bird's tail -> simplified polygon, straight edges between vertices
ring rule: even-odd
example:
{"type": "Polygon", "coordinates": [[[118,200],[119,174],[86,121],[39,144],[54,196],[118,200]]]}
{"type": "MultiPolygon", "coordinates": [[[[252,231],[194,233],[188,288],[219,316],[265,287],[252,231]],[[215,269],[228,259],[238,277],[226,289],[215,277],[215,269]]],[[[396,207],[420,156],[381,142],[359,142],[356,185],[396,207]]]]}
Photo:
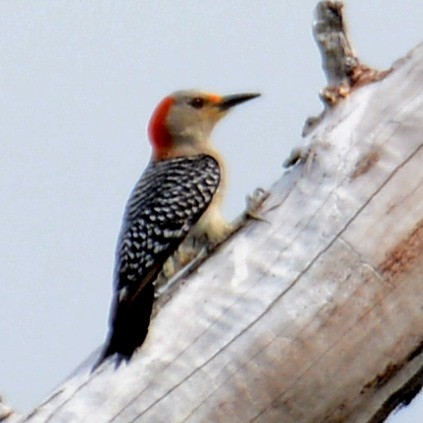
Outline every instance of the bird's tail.
{"type": "Polygon", "coordinates": [[[106,359],[114,354],[118,354],[116,365],[117,367],[124,360],[128,361],[131,357],[136,349],[141,346],[147,336],[154,299],[154,287],[153,283],[148,283],[137,296],[119,302],[116,301],[113,308],[112,316],[108,339],[105,347],[92,369],[93,373],[106,359]]]}

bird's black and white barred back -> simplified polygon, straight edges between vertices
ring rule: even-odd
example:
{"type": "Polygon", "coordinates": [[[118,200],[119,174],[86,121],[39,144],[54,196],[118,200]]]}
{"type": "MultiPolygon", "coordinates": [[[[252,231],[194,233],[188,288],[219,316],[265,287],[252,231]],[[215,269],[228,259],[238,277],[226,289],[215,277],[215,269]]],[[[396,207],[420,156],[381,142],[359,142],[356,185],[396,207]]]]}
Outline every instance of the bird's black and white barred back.
{"type": "Polygon", "coordinates": [[[120,290],[130,286],[132,282],[142,280],[153,264],[158,263],[158,259],[162,254],[164,260],[169,256],[169,252],[176,249],[207,208],[211,201],[220,183],[220,171],[218,163],[213,157],[206,155],[186,156],[150,163],[132,192],[126,208],[122,230],[118,241],[116,275],[116,289],[120,290]]]}
{"type": "Polygon", "coordinates": [[[211,156],[204,154],[180,157],[150,163],[132,192],[127,204],[117,248],[115,272],[115,295],[112,307],[110,332],[107,346],[98,363],[102,362],[106,357],[117,352],[124,358],[129,358],[137,347],[142,344],[147,334],[154,297],[154,286],[152,282],[156,279],[168,257],[175,252],[190,230],[205,212],[218,188],[221,178],[221,172],[218,162],[211,156]]]}

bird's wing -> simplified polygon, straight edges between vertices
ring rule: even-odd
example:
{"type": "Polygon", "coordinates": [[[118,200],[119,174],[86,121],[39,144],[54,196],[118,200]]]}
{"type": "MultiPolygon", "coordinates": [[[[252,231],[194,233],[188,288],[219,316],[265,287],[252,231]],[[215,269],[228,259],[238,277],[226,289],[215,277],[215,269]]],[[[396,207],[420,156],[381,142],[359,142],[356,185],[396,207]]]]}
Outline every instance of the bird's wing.
{"type": "Polygon", "coordinates": [[[207,208],[219,185],[220,179],[220,170],[217,161],[210,156],[202,154],[189,157],[179,157],[168,160],[151,163],[135,187],[128,202],[125,214],[124,223],[120,237],[117,254],[117,289],[130,288],[135,285],[137,291],[145,276],[153,265],[159,262],[163,263],[177,248],[207,208]]]}
{"type": "Polygon", "coordinates": [[[168,257],[172,255],[207,208],[220,183],[220,170],[217,161],[210,156],[202,154],[188,157],[179,157],[150,164],[135,187],[127,204],[124,221],[117,248],[115,297],[111,318],[111,331],[107,356],[117,351],[128,358],[136,348],[143,342],[147,333],[154,296],[154,287],[152,283],[157,277],[168,257]]]}

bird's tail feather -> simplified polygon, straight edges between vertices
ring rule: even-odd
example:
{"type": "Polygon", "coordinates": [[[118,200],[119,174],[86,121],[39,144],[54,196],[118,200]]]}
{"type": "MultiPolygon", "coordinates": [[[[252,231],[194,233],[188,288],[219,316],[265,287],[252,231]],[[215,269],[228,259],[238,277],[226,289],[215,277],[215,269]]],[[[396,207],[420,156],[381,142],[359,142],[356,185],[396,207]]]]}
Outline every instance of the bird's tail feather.
{"type": "Polygon", "coordinates": [[[154,287],[153,283],[148,283],[139,294],[129,300],[120,301],[115,304],[112,319],[109,335],[106,345],[96,363],[93,367],[92,372],[98,368],[106,359],[116,353],[118,353],[117,366],[124,360],[128,361],[136,349],[141,346],[147,336],[151,313],[154,300],[154,287]]]}

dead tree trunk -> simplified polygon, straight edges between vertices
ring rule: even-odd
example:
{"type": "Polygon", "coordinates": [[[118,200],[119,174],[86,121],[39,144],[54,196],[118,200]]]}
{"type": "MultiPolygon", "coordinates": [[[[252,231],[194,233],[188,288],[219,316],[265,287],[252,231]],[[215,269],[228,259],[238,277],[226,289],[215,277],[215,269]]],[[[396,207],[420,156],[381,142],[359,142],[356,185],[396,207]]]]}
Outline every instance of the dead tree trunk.
{"type": "Polygon", "coordinates": [[[153,321],[148,339],[129,364],[116,369],[107,365],[91,376],[87,365],[70,378],[46,401],[25,418],[26,422],[120,422],[365,422],[381,422],[398,403],[409,400],[423,384],[423,44],[397,63],[388,75],[376,73],[356,62],[324,95],[330,107],[308,127],[306,155],[274,184],[262,210],[263,221],[251,221],[188,277],[182,279],[153,321]],[[365,86],[359,71],[369,79],[380,79],[365,86]]]}

